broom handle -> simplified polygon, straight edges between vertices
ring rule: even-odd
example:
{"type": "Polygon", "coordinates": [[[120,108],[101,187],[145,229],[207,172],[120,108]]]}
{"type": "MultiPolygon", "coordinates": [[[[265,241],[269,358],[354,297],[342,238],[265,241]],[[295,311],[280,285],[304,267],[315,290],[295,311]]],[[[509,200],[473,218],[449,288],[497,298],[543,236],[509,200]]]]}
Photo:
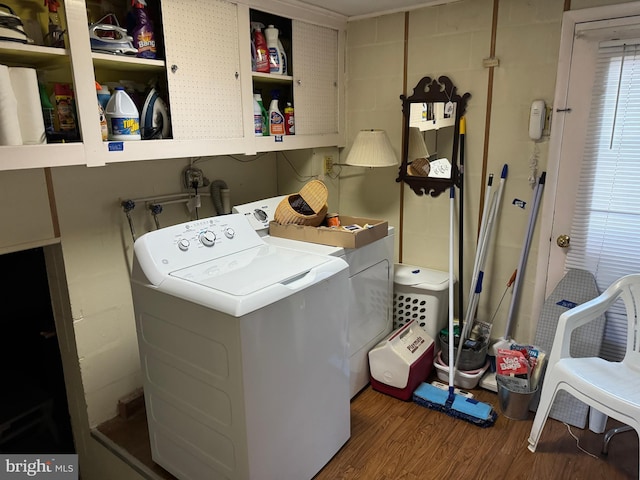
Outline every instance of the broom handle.
{"type": "Polygon", "coordinates": [[[454,275],[454,221],[455,199],[455,187],[451,186],[450,189],[450,227],[449,250],[449,307],[448,318],[449,336],[448,340],[449,368],[449,394],[454,394],[454,343],[455,339],[454,330],[454,291],[453,287],[454,275]]]}
{"type": "Polygon", "coordinates": [[[534,198],[529,218],[529,222],[527,226],[527,230],[516,273],[516,278],[513,287],[511,301],[505,328],[504,339],[511,340],[511,330],[513,321],[513,317],[520,291],[520,285],[524,272],[524,268],[534,230],[535,221],[546,176],[546,172],[542,172],[534,191],[534,198]]]}
{"type": "Polygon", "coordinates": [[[463,266],[463,254],[464,250],[463,246],[464,232],[464,209],[463,205],[464,201],[464,167],[465,147],[466,125],[466,118],[461,115],[459,126],[459,134],[460,144],[459,157],[460,171],[459,214],[458,237],[458,315],[460,319],[460,329],[464,326],[462,314],[464,309],[463,304],[464,297],[463,266]]]}

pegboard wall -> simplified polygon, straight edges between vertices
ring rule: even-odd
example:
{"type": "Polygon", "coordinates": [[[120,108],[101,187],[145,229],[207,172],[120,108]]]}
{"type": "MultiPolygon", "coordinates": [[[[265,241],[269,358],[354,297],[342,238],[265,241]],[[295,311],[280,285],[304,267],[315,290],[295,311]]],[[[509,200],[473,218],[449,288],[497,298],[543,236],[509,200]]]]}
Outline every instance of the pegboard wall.
{"type": "Polygon", "coordinates": [[[338,127],[338,31],[333,29],[293,20],[292,28],[293,70],[296,110],[307,114],[303,115],[296,115],[296,134],[324,134],[337,133],[338,127]]]}
{"type": "Polygon", "coordinates": [[[174,139],[231,138],[241,138],[243,134],[241,83],[239,79],[239,37],[237,5],[223,1],[213,0],[198,3],[198,9],[193,9],[193,2],[173,0],[163,3],[163,15],[172,19],[164,24],[164,31],[170,91],[170,104],[174,139]],[[184,31],[191,32],[192,38],[184,38],[184,31]]]}

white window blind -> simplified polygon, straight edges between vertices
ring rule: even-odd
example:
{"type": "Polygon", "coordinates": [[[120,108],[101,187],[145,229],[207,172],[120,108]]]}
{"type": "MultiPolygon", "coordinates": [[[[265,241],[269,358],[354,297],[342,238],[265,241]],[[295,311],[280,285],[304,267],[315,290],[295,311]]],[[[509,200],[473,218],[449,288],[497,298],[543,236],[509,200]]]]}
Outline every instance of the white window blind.
{"type": "MultiPolygon", "coordinates": [[[[598,287],[602,291],[619,278],[627,274],[640,272],[640,46],[636,44],[616,44],[612,42],[602,42],[599,49],[579,187],[571,235],[571,249],[567,257],[566,267],[584,269],[594,273],[598,287]]],[[[626,334],[626,315],[621,301],[607,313],[607,322],[601,350],[601,357],[611,360],[621,360],[625,352],[626,334]]]]}

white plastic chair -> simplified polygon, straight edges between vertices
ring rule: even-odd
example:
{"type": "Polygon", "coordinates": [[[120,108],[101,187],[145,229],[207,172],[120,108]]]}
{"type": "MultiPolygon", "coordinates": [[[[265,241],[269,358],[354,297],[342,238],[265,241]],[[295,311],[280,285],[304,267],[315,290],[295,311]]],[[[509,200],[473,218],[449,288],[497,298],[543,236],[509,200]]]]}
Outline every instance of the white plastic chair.
{"type": "Polygon", "coordinates": [[[631,427],[640,435],[640,274],[632,274],[621,278],[615,282],[599,296],[564,313],[560,316],[542,388],[540,401],[531,430],[528,449],[535,452],[540,437],[558,390],[564,390],[591,407],[631,427]],[[603,315],[620,297],[624,301],[627,317],[627,344],[624,359],[620,362],[611,362],[598,357],[574,358],[570,356],[570,341],[573,330],[603,315]]]}

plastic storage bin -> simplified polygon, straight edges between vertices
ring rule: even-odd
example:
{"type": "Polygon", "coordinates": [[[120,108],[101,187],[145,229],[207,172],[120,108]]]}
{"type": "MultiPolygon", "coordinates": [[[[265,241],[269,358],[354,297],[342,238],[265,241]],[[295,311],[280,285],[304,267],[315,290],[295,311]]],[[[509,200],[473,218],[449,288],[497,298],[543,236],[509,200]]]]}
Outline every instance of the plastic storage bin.
{"type": "MultiPolygon", "coordinates": [[[[482,376],[485,374],[489,367],[489,363],[488,360],[482,368],[470,371],[461,371],[456,369],[454,379],[454,385],[464,389],[472,389],[477,386],[482,376]]],[[[436,369],[438,379],[448,384],[449,370],[449,366],[442,362],[441,353],[438,353],[434,365],[436,369]]]]}
{"type": "Polygon", "coordinates": [[[416,320],[429,336],[437,341],[441,329],[447,325],[449,274],[441,271],[399,263],[394,266],[393,323],[394,331],[412,320],[416,320]]]}

